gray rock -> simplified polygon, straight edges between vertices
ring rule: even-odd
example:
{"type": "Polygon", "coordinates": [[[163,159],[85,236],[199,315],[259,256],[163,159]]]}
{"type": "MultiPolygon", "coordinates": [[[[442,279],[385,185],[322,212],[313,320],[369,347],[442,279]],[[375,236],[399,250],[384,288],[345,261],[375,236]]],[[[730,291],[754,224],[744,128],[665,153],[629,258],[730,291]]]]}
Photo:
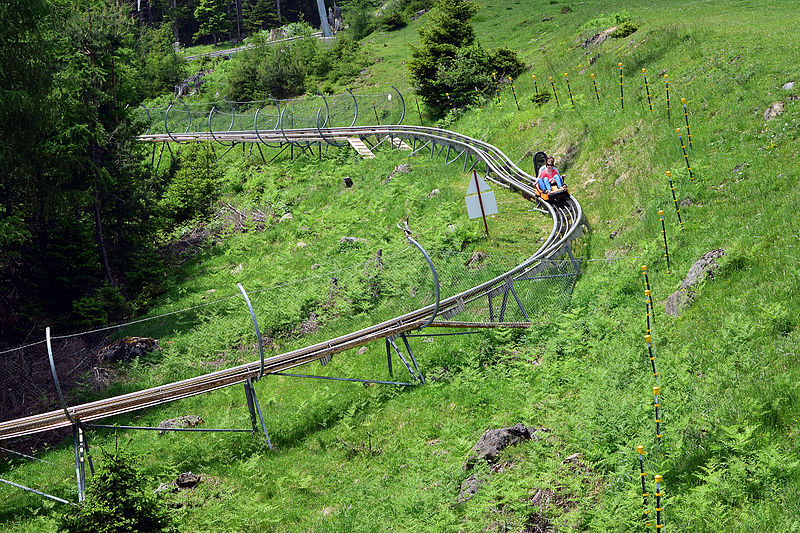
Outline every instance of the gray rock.
{"type": "Polygon", "coordinates": [[[471,269],[477,269],[483,261],[489,257],[487,253],[480,251],[475,251],[472,255],[469,260],[466,261],[465,265],[471,269]]]}
{"type": "Polygon", "coordinates": [[[714,272],[719,269],[719,265],[714,260],[727,254],[723,249],[716,249],[708,252],[692,265],[679,288],[668,297],[665,306],[665,313],[671,316],[678,316],[682,310],[690,306],[695,299],[696,293],[692,289],[706,277],[713,279],[714,272]]]}
{"type": "Polygon", "coordinates": [[[528,428],[524,424],[520,423],[512,427],[496,429],[487,431],[473,447],[465,465],[465,469],[470,469],[480,460],[484,460],[490,463],[496,462],[502,450],[509,446],[515,445],[525,440],[530,440],[532,436],[528,428]]]}
{"type": "MultiPolygon", "coordinates": [[[[611,33],[617,29],[617,26],[612,26],[612,27],[602,31],[586,39],[580,43],[583,48],[587,48],[590,46],[599,46],[608,39],[611,33]]],[[[596,55],[593,59],[596,61],[596,55]]],[[[594,60],[589,63],[593,64],[594,60]]]]}
{"type": "Polygon", "coordinates": [[[436,188],[429,193],[427,197],[430,198],[432,198],[438,196],[440,193],[440,189],[436,188]]]}
{"type": "Polygon", "coordinates": [[[392,178],[396,175],[400,173],[407,173],[412,171],[411,165],[403,163],[395,167],[388,177],[384,180],[384,184],[388,183],[392,178]]]}
{"type": "Polygon", "coordinates": [[[154,493],[170,492],[174,492],[175,490],[175,486],[171,483],[161,483],[157,489],[155,489],[154,493]]]}
{"type": "Polygon", "coordinates": [[[763,119],[766,121],[771,120],[776,117],[782,114],[784,110],[784,103],[780,101],[771,105],[763,114],[763,119]]]}
{"type": "Polygon", "coordinates": [[[163,435],[173,428],[186,428],[193,427],[204,424],[204,420],[199,416],[195,415],[185,415],[179,417],[162,421],[158,426],[159,429],[158,434],[163,435]]]}
{"type": "Polygon", "coordinates": [[[175,483],[178,487],[183,489],[188,488],[193,488],[197,486],[200,481],[200,477],[190,472],[185,473],[179,474],[175,481],[175,483]]]}
{"type": "Polygon", "coordinates": [[[704,273],[708,277],[713,278],[714,273],[720,266],[713,260],[727,255],[724,249],[715,249],[708,252],[692,265],[680,286],[681,289],[686,289],[696,286],[703,278],[704,273]]]}
{"type": "Polygon", "coordinates": [[[357,351],[358,355],[362,355],[366,353],[368,349],[366,346],[363,346],[357,351]]]}
{"type": "Polygon", "coordinates": [[[792,90],[795,86],[795,81],[791,81],[786,83],[782,86],[782,89],[787,90],[792,90]]]}
{"type": "Polygon", "coordinates": [[[457,499],[458,504],[464,503],[470,499],[476,494],[484,481],[473,474],[463,481],[461,485],[460,492],[457,499]]]}
{"type": "Polygon", "coordinates": [[[129,361],[161,348],[156,339],[141,337],[125,337],[101,349],[97,355],[98,359],[101,363],[105,363],[121,361],[129,361]]]}
{"type": "Polygon", "coordinates": [[[285,213],[284,215],[280,217],[279,222],[283,222],[292,220],[293,218],[292,214],[290,213],[285,213]]]}
{"type": "Polygon", "coordinates": [[[352,236],[344,236],[340,239],[340,243],[364,243],[368,242],[367,239],[354,237],[352,236]]]}

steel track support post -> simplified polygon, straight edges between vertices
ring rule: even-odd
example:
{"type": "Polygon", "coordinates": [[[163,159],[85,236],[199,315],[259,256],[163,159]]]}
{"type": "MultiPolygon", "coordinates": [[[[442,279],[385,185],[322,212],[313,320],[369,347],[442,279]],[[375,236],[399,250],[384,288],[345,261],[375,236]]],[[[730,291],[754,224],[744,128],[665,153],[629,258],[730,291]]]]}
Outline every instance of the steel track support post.
{"type": "Polygon", "coordinates": [[[514,290],[513,286],[509,289],[512,294],[517,304],[525,319],[525,321],[529,321],[529,318],[520,299],[514,290]]]}
{"type": "Polygon", "coordinates": [[[80,428],[76,423],[73,427],[73,444],[76,473],[78,496],[78,501],[82,504],[85,500],[85,474],[79,440],[79,436],[80,428]]]}
{"type": "Polygon", "coordinates": [[[387,340],[398,356],[408,371],[412,378],[416,379],[416,376],[414,372],[403,355],[401,351],[397,346],[393,337],[388,337],[387,340]]]}
{"type": "Polygon", "coordinates": [[[503,292],[503,297],[501,305],[501,309],[499,319],[498,321],[501,322],[503,321],[505,312],[506,310],[508,298],[508,291],[503,292]]]}
{"type": "Polygon", "coordinates": [[[571,246],[569,242],[568,244],[567,242],[566,251],[571,261],[577,277],[580,267],[580,264],[574,256],[571,250],[571,246]]]}
{"type": "Polygon", "coordinates": [[[389,376],[393,378],[392,360],[391,349],[390,344],[388,338],[387,338],[385,342],[386,346],[387,361],[388,367],[389,376]]]}
{"type": "Polygon", "coordinates": [[[258,430],[257,414],[255,408],[253,400],[253,389],[252,380],[248,379],[244,384],[245,394],[249,412],[250,416],[253,433],[257,432],[258,430]]]}
{"type": "Polygon", "coordinates": [[[489,294],[487,294],[489,306],[489,320],[490,322],[494,322],[494,318],[493,299],[490,292],[489,294]]]}
{"type": "Polygon", "coordinates": [[[263,432],[270,450],[273,450],[273,446],[270,439],[263,416],[251,378],[247,380],[250,384],[250,391],[252,398],[253,403],[255,407],[256,413],[260,422],[261,428],[263,432]]]}
{"type": "Polygon", "coordinates": [[[412,350],[405,334],[406,333],[401,333],[400,336],[402,339],[417,374],[414,378],[420,380],[421,384],[425,384],[425,380],[423,375],[416,361],[412,350]]]}

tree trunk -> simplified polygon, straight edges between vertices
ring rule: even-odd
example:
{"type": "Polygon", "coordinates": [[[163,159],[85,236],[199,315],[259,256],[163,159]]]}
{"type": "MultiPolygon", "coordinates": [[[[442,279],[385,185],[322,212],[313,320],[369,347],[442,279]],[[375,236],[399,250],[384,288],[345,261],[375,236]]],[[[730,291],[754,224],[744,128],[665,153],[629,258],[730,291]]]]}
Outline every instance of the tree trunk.
{"type": "Polygon", "coordinates": [[[278,21],[279,27],[282,26],[281,7],[281,2],[280,0],[276,0],[277,12],[278,21]]]}
{"type": "Polygon", "coordinates": [[[109,262],[103,234],[103,229],[101,217],[101,201],[99,188],[95,184],[95,207],[96,225],[98,244],[100,248],[103,265],[105,272],[107,278],[112,285],[115,285],[115,281],[112,274],[109,262]]]}
{"type": "Polygon", "coordinates": [[[241,30],[242,22],[242,4],[241,0],[235,0],[236,5],[237,27],[238,40],[241,42],[242,40],[242,28],[241,30]]]}

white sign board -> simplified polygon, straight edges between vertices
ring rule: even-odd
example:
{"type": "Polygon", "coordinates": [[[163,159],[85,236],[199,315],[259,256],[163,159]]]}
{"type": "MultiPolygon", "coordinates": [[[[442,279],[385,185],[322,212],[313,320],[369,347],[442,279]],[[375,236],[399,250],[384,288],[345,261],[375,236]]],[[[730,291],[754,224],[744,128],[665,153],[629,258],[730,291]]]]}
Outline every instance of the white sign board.
{"type": "Polygon", "coordinates": [[[467,190],[466,194],[469,195],[473,194],[477,194],[476,179],[480,187],[480,192],[482,193],[491,190],[489,186],[484,179],[476,175],[473,175],[467,190]]]}
{"type": "Polygon", "coordinates": [[[481,191],[480,202],[477,193],[466,197],[466,202],[468,213],[469,219],[480,218],[485,214],[487,216],[497,214],[498,210],[496,201],[494,191],[489,190],[486,192],[481,191]],[[483,214],[481,210],[481,201],[483,205],[483,214]]]}

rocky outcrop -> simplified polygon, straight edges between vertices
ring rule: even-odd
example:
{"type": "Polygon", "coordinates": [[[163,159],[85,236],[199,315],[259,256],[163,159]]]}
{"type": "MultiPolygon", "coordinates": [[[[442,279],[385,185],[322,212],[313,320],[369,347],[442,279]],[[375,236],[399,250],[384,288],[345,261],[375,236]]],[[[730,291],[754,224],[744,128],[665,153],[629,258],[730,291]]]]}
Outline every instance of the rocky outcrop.
{"type": "Polygon", "coordinates": [[[665,314],[673,316],[678,316],[682,310],[691,305],[695,298],[696,294],[693,288],[706,278],[713,278],[715,271],[719,269],[719,265],[715,261],[715,259],[725,256],[726,252],[722,249],[716,249],[708,252],[695,262],[687,273],[679,288],[668,297],[665,307],[665,314]]]}
{"type": "Polygon", "coordinates": [[[763,116],[763,120],[768,121],[782,114],[784,110],[784,104],[782,101],[778,101],[765,110],[763,116]]]}
{"type": "Polygon", "coordinates": [[[125,337],[99,350],[97,356],[100,363],[112,363],[121,361],[126,362],[144,355],[153,351],[161,349],[157,340],[152,338],[138,337],[125,337]]]}
{"type": "Polygon", "coordinates": [[[189,428],[204,424],[204,420],[200,417],[196,415],[186,415],[162,421],[158,426],[159,429],[158,434],[163,435],[173,428],[189,428]]]}
{"type": "Polygon", "coordinates": [[[520,423],[512,427],[489,430],[483,435],[472,449],[465,465],[465,469],[471,469],[477,462],[482,460],[492,463],[496,462],[501,451],[510,446],[515,445],[523,441],[532,439],[532,434],[524,424],[520,423]]]}

